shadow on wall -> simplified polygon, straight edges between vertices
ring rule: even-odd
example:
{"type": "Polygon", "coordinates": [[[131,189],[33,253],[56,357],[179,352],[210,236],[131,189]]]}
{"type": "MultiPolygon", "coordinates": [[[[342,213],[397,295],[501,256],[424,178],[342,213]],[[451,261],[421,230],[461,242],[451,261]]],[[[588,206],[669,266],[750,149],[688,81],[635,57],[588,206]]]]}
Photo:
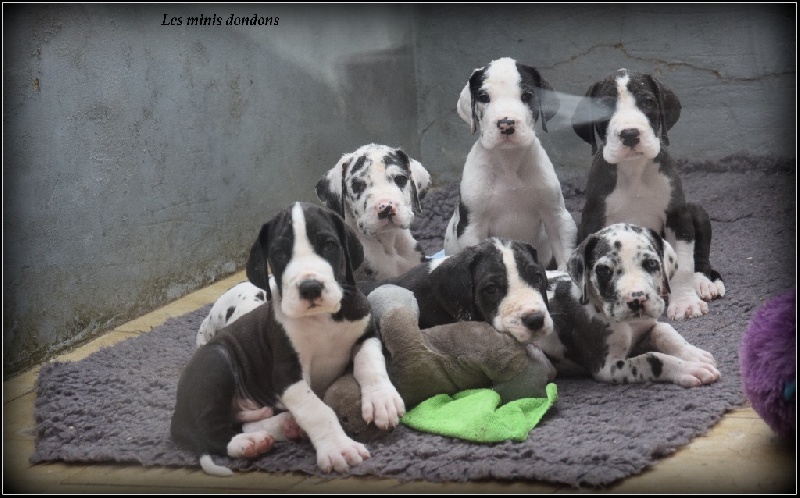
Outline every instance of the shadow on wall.
{"type": "Polygon", "coordinates": [[[341,109],[349,123],[362,131],[361,135],[372,138],[376,143],[403,148],[410,156],[418,155],[419,146],[416,140],[412,143],[397,143],[402,139],[415,138],[416,122],[416,87],[413,80],[414,68],[411,53],[405,48],[396,48],[358,54],[353,54],[337,59],[334,65],[341,109]]]}

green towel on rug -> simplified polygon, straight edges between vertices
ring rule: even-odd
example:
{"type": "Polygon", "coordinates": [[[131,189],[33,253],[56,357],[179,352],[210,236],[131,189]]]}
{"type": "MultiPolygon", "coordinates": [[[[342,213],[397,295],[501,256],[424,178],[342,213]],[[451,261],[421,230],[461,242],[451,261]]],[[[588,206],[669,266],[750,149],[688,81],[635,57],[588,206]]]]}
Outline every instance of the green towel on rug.
{"type": "Polygon", "coordinates": [[[473,442],[492,443],[511,440],[518,441],[526,440],[529,432],[536,426],[547,411],[557,400],[557,387],[553,382],[546,385],[547,398],[521,398],[501,406],[501,399],[498,393],[488,388],[465,390],[454,395],[442,394],[434,396],[424,401],[405,414],[401,420],[403,424],[420,431],[458,438],[473,442]]]}

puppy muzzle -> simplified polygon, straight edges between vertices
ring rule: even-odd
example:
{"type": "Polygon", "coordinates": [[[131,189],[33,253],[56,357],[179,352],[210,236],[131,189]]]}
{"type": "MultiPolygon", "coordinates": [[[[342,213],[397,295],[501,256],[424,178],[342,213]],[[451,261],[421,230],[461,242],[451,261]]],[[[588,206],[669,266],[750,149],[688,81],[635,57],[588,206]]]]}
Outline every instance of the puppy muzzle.
{"type": "Polygon", "coordinates": [[[403,230],[409,228],[414,217],[413,210],[406,206],[401,202],[391,199],[383,199],[372,202],[369,202],[367,209],[357,222],[358,228],[364,235],[369,236],[385,231],[396,230],[403,230]]]}
{"type": "Polygon", "coordinates": [[[505,111],[501,110],[498,112],[490,112],[484,115],[483,120],[484,125],[481,126],[481,142],[484,147],[488,149],[499,148],[506,149],[527,146],[532,143],[534,135],[532,127],[532,121],[524,118],[520,111],[507,110],[505,111]]]}
{"type": "Polygon", "coordinates": [[[635,290],[619,298],[613,303],[606,303],[608,312],[607,315],[619,322],[636,319],[656,319],[664,312],[664,300],[655,292],[649,292],[642,290],[635,290]]]}
{"type": "Polygon", "coordinates": [[[341,306],[342,292],[338,284],[332,280],[316,276],[302,275],[285,285],[281,307],[285,315],[292,317],[297,317],[338,312],[341,306]]]}

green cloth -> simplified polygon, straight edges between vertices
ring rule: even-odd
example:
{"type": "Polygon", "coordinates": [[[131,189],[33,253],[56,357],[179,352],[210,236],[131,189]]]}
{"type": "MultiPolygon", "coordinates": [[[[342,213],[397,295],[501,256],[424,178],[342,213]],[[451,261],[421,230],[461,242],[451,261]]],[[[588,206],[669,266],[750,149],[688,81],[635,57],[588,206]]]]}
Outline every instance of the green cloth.
{"type": "Polygon", "coordinates": [[[473,442],[492,443],[511,440],[518,441],[526,440],[529,432],[536,426],[547,411],[557,400],[557,387],[553,382],[546,385],[547,398],[521,398],[501,406],[501,399],[499,393],[487,388],[465,390],[454,395],[442,394],[434,396],[424,401],[405,414],[401,420],[403,424],[420,431],[458,438],[473,442]]]}

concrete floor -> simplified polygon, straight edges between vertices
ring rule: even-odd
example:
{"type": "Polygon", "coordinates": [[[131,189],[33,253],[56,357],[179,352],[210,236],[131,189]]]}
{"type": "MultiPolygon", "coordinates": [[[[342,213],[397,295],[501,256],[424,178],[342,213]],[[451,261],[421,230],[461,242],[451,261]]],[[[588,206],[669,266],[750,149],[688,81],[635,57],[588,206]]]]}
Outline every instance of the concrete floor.
{"type": "MultiPolygon", "coordinates": [[[[480,482],[456,483],[402,482],[390,479],[368,478],[348,478],[329,481],[300,474],[239,473],[229,478],[211,478],[198,469],[172,468],[147,468],[136,465],[80,465],[59,463],[32,465],[27,462],[34,449],[34,384],[40,368],[36,368],[3,383],[3,493],[118,493],[157,494],[233,493],[350,494],[431,493],[454,494],[478,493],[493,494],[528,493],[585,493],[589,491],[541,482],[480,482]]],[[[639,475],[631,477],[596,493],[715,493],[738,494],[769,493],[796,494],[796,444],[787,444],[779,439],[749,406],[729,412],[711,431],[639,475]]],[[[115,329],[88,344],[59,357],[56,361],[75,361],[112,344],[151,330],[169,317],[178,316],[215,301],[224,291],[246,278],[240,272],[115,329]]]]}

